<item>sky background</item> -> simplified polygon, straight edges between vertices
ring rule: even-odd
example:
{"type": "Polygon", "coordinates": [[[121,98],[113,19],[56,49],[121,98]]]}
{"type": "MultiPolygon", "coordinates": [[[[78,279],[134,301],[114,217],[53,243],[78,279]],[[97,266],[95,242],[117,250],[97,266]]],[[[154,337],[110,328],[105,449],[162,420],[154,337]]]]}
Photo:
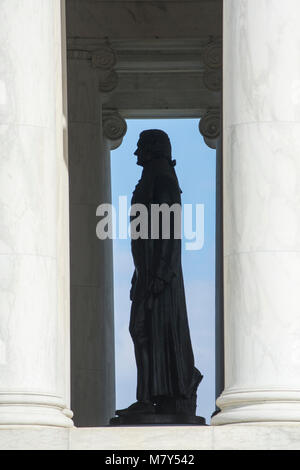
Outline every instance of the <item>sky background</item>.
{"type": "MultiPolygon", "coordinates": [[[[189,323],[196,367],[200,370],[204,377],[198,389],[197,408],[197,415],[205,417],[208,425],[215,408],[215,314],[214,310],[215,302],[215,176],[216,153],[206,145],[198,129],[199,120],[192,119],[154,120],[145,119],[141,120],[127,120],[128,129],[121,146],[111,153],[112,190],[112,202],[118,213],[118,196],[127,196],[129,208],[133,190],[141,176],[142,168],[136,164],[134,153],[140,132],[146,129],[162,129],[169,135],[172,146],[172,156],[177,163],[175,168],[182,191],[182,204],[193,204],[193,230],[195,230],[195,204],[204,204],[204,244],[201,250],[193,251],[186,250],[184,237],[182,241],[182,263],[189,323]]],[[[115,335],[116,371],[116,409],[124,408],[136,401],[136,368],[133,345],[128,329],[131,303],[129,297],[132,276],[134,269],[131,253],[130,238],[124,240],[117,237],[113,242],[114,276],[115,335]]]]}

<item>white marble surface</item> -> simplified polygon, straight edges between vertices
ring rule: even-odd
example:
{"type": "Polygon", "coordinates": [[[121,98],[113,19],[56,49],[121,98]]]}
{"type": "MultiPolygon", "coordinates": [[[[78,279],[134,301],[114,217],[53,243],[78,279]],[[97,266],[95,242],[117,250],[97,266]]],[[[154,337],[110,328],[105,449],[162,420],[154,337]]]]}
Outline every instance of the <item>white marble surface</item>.
{"type": "Polygon", "coordinates": [[[213,448],[217,450],[300,450],[300,427],[298,423],[258,423],[256,424],[240,424],[220,426],[213,427],[213,448]]]}
{"type": "Polygon", "coordinates": [[[69,450],[69,430],[55,427],[28,426],[24,427],[18,426],[20,427],[9,427],[5,429],[0,429],[0,449],[3,450],[69,450]]]}
{"type": "Polygon", "coordinates": [[[246,253],[225,257],[224,270],[225,316],[226,388],[232,388],[279,388],[300,390],[300,378],[297,372],[300,367],[300,325],[298,320],[299,304],[300,253],[274,252],[246,253]]]}
{"type": "Polygon", "coordinates": [[[58,317],[57,308],[56,285],[56,259],[49,257],[16,254],[18,255],[1,255],[1,287],[0,308],[1,314],[0,333],[5,352],[5,359],[2,360],[0,389],[33,391],[40,390],[55,392],[58,385],[56,371],[56,334],[58,317]]]}
{"type": "Polygon", "coordinates": [[[271,423],[265,424],[260,423],[256,424],[240,424],[220,426],[208,426],[204,427],[192,426],[137,427],[105,428],[74,428],[70,430],[70,450],[102,450],[128,450],[132,449],[141,450],[153,450],[157,451],[165,449],[170,450],[209,450],[269,450],[300,449],[300,424],[286,423],[279,424],[271,423]]]}
{"type": "MultiPolygon", "coordinates": [[[[56,151],[55,130],[41,127],[13,125],[9,128],[14,131],[14,137],[7,148],[5,144],[0,146],[0,184],[1,226],[0,249],[1,254],[17,253],[56,257],[56,166],[53,157],[56,151]]],[[[6,137],[4,131],[2,137],[5,143],[6,137]]]]}
{"type": "Polygon", "coordinates": [[[224,200],[224,208],[226,215],[224,219],[224,254],[240,253],[258,251],[300,251],[300,123],[265,122],[239,125],[227,128],[224,144],[224,190],[227,196],[224,200]]]}
{"type": "MultiPolygon", "coordinates": [[[[66,175],[63,184],[59,173],[65,164],[63,138],[61,51],[61,0],[29,0],[25,2],[14,0],[3,0],[0,5],[0,62],[6,66],[0,68],[0,112],[1,116],[0,143],[0,259],[0,333],[1,347],[0,370],[0,425],[19,424],[36,424],[64,426],[71,426],[70,414],[63,411],[66,407],[66,374],[65,326],[66,317],[61,296],[59,301],[57,286],[59,270],[64,271],[65,266],[57,264],[58,247],[62,245],[58,229],[66,242],[66,233],[60,224],[64,205],[62,200],[67,192],[66,175]],[[54,397],[54,402],[49,403],[49,396],[54,397]]],[[[60,279],[65,275],[61,271],[60,279]]]]}
{"type": "Polygon", "coordinates": [[[223,41],[224,49],[224,87],[226,91],[224,95],[224,123],[225,127],[240,123],[272,121],[300,121],[300,58],[299,54],[300,42],[299,26],[300,4],[298,0],[288,0],[283,3],[279,0],[224,0],[224,37],[223,41]]]}
{"type": "Polygon", "coordinates": [[[9,115],[4,116],[3,123],[13,123],[21,125],[38,126],[54,129],[55,111],[53,105],[55,98],[54,80],[55,74],[55,48],[53,40],[55,13],[54,3],[46,0],[42,3],[36,0],[26,0],[26,3],[15,0],[3,0],[1,4],[0,58],[5,61],[6,67],[5,77],[0,77],[9,100],[13,105],[13,111],[9,111],[9,115]],[[52,36],[52,41],[47,41],[52,36]]]}
{"type": "Polygon", "coordinates": [[[69,232],[69,175],[68,152],[68,130],[67,125],[68,121],[67,106],[67,62],[65,0],[56,3],[56,15],[54,39],[56,46],[56,108],[57,178],[57,231],[56,235],[57,269],[57,291],[58,311],[57,340],[59,345],[60,357],[57,363],[57,373],[62,383],[61,387],[63,391],[63,400],[66,407],[70,410],[70,315],[70,261],[69,232]]]}
{"type": "Polygon", "coordinates": [[[295,0],[288,0],[283,4],[278,0],[224,0],[224,193],[224,256],[225,390],[217,402],[222,411],[212,421],[213,425],[243,422],[300,420],[300,347],[299,343],[300,325],[299,309],[300,301],[299,281],[300,277],[300,196],[299,132],[300,128],[299,86],[300,80],[300,61],[299,57],[300,33],[298,22],[300,4],[295,0]]]}
{"type": "Polygon", "coordinates": [[[0,429],[0,450],[53,450],[57,449],[64,450],[154,450],[158,452],[162,450],[169,450],[175,453],[178,449],[185,450],[300,450],[300,425],[296,423],[258,423],[256,424],[242,424],[200,427],[196,426],[133,427],[111,428],[102,427],[96,428],[78,428],[66,429],[36,426],[19,427],[9,427],[0,429]]]}
{"type": "Polygon", "coordinates": [[[176,450],[193,449],[197,449],[201,450],[213,448],[213,428],[204,426],[126,426],[121,427],[95,428],[74,428],[74,432],[70,433],[70,450],[76,450],[80,449],[85,450],[89,449],[98,450],[104,449],[109,450],[115,449],[126,450],[134,449],[138,450],[147,449],[157,450],[164,449],[176,450]]]}

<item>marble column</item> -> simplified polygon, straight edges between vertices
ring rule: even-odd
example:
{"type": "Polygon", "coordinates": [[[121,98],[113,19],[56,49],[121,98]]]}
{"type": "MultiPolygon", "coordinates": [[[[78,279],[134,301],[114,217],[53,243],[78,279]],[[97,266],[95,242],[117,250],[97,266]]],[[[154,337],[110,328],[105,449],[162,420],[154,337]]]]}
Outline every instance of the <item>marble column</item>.
{"type": "Polygon", "coordinates": [[[224,317],[223,272],[223,195],[222,172],[222,168],[223,164],[222,159],[222,136],[220,135],[217,140],[216,147],[216,213],[215,244],[215,388],[216,397],[217,399],[224,389],[224,317]]]}
{"type": "Polygon", "coordinates": [[[65,146],[63,141],[65,124],[62,89],[62,47],[63,3],[59,0],[1,0],[0,6],[0,242],[0,427],[14,425],[72,426],[72,414],[68,407],[68,302],[63,297],[63,292],[67,293],[68,265],[67,256],[61,257],[64,247],[68,252],[68,229],[63,220],[67,202],[68,185],[65,146]]]}
{"type": "Polygon", "coordinates": [[[110,149],[112,144],[106,134],[110,132],[112,141],[118,141],[122,138],[118,133],[118,125],[112,117],[117,114],[103,114],[102,109],[106,96],[116,85],[116,74],[110,69],[114,63],[113,51],[109,47],[104,47],[92,53],[69,51],[68,68],[69,141],[70,175],[71,304],[71,398],[75,425],[80,427],[106,425],[115,412],[115,388],[113,274],[112,239],[101,240],[97,238],[96,227],[99,219],[96,215],[97,207],[103,203],[111,203],[110,149]]]}
{"type": "Polygon", "coordinates": [[[287,0],[283,3],[279,0],[224,0],[224,35],[223,40],[224,58],[223,140],[224,188],[224,299],[225,321],[225,390],[216,402],[222,411],[213,418],[212,424],[276,421],[300,421],[300,228],[300,31],[299,27],[300,5],[299,0],[287,0]]]}
{"type": "Polygon", "coordinates": [[[206,144],[211,148],[216,150],[216,201],[215,240],[215,387],[216,399],[224,389],[224,311],[223,306],[224,302],[223,297],[223,196],[222,173],[222,144],[221,121],[221,110],[217,108],[208,110],[199,123],[199,130],[203,137],[206,144]]]}

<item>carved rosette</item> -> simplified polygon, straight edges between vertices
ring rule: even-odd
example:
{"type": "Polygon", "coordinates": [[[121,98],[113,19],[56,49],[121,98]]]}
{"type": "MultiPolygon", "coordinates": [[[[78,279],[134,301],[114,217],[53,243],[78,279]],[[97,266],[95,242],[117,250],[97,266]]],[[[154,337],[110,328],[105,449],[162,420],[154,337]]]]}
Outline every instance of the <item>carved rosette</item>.
{"type": "Polygon", "coordinates": [[[112,70],[105,74],[104,74],[100,77],[99,84],[99,90],[102,92],[110,92],[114,90],[117,87],[118,83],[118,75],[116,71],[112,70]]]}
{"type": "Polygon", "coordinates": [[[108,46],[104,46],[92,53],[91,60],[92,66],[95,68],[99,68],[103,70],[112,70],[116,63],[116,56],[114,50],[108,46]]]}
{"type": "Polygon", "coordinates": [[[111,113],[113,114],[104,115],[103,120],[103,133],[106,138],[111,142],[111,149],[115,149],[121,144],[124,137],[127,131],[127,125],[125,119],[117,113],[111,113]]]}
{"type": "Polygon", "coordinates": [[[92,67],[99,69],[100,76],[99,81],[99,91],[104,93],[108,93],[112,91],[117,87],[118,83],[118,76],[117,72],[113,69],[116,64],[116,55],[113,49],[108,46],[103,46],[92,53],[91,57],[91,61],[92,67]]]}
{"type": "Polygon", "coordinates": [[[207,112],[201,119],[199,123],[199,130],[203,137],[205,142],[210,148],[215,149],[217,140],[220,135],[220,128],[221,124],[220,111],[217,109],[212,109],[207,111],[207,112]]]}
{"type": "Polygon", "coordinates": [[[204,73],[203,78],[204,84],[208,90],[217,92],[221,90],[222,86],[222,75],[221,70],[206,70],[204,73]]]}
{"type": "Polygon", "coordinates": [[[215,42],[212,42],[206,46],[206,47],[203,52],[203,61],[207,68],[212,69],[218,69],[222,67],[222,49],[220,40],[215,42]]]}

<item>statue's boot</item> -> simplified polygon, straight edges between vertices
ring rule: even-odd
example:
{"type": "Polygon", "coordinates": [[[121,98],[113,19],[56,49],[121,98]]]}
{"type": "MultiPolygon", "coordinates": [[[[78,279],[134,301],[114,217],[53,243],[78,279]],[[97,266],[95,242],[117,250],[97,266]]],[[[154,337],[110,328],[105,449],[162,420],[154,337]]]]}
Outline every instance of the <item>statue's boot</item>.
{"type": "Polygon", "coordinates": [[[127,408],[119,410],[116,410],[116,415],[121,416],[127,416],[133,414],[154,414],[155,412],[155,406],[150,402],[145,402],[137,401],[131,405],[127,408]]]}

